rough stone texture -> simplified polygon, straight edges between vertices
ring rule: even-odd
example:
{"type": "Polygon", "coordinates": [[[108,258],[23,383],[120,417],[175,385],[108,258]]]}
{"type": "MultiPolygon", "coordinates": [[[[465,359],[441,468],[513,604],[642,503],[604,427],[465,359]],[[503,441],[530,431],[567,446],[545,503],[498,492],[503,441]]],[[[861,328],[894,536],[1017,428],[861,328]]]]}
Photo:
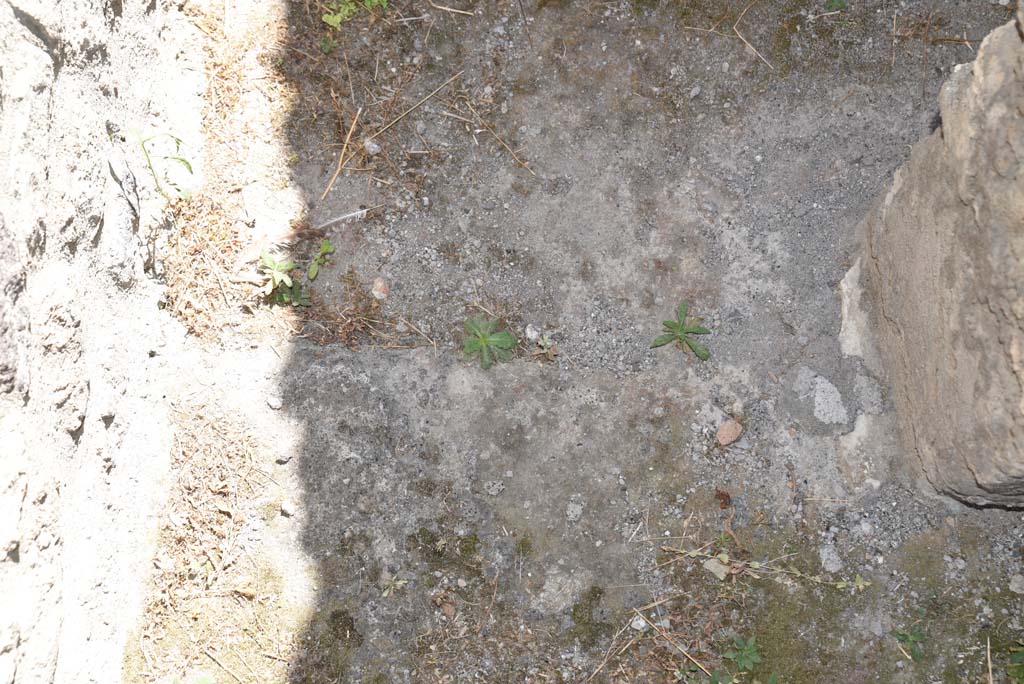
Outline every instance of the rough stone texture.
{"type": "Polygon", "coordinates": [[[928,479],[937,489],[974,505],[1024,505],[1024,48],[1018,19],[994,31],[983,43],[973,64],[959,66],[940,94],[941,128],[915,147],[910,160],[897,173],[888,193],[866,220],[870,254],[870,275],[881,347],[887,361],[905,439],[918,455],[928,479]]]}
{"type": "Polygon", "coordinates": [[[188,91],[195,83],[173,46],[159,36],[172,27],[178,46],[191,35],[188,21],[160,4],[95,0],[21,0],[0,5],[0,221],[0,485],[0,684],[39,682],[119,682],[125,639],[139,612],[143,569],[150,559],[151,516],[161,500],[171,438],[163,387],[167,363],[160,347],[175,330],[156,306],[159,291],[145,272],[145,240],[163,222],[163,200],[154,192],[136,144],[122,142],[113,132],[174,130],[181,138],[200,111],[188,91]],[[173,86],[162,85],[156,74],[176,74],[173,86]]]}

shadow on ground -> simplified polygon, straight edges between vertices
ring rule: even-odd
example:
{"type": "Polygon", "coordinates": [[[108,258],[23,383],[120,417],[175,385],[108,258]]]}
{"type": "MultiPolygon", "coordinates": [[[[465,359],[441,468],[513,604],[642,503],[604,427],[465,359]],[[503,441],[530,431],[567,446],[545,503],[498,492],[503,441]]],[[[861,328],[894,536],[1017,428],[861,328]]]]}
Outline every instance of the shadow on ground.
{"type": "Polygon", "coordinates": [[[516,2],[459,6],[397,2],[329,29],[314,3],[293,2],[289,38],[276,63],[297,94],[290,121],[294,179],[309,200],[300,253],[327,236],[337,250],[310,288],[315,298],[283,383],[284,405],[304,426],[304,443],[291,467],[302,484],[302,544],[319,569],[317,603],[291,670],[293,682],[462,682],[707,680],[700,667],[788,682],[827,681],[839,670],[850,683],[979,677],[985,636],[1003,661],[1020,630],[1021,601],[1001,588],[1020,551],[1020,532],[1009,513],[957,510],[924,498],[902,470],[882,371],[867,338],[841,344],[841,292],[857,292],[858,223],[915,141],[930,133],[936,91],[953,64],[970,59],[969,46],[946,40],[924,43],[919,27],[975,41],[1010,15],[996,5],[916,4],[894,16],[891,2],[868,2],[827,12],[815,3],[572,3],[543,1],[525,3],[526,26],[516,2]],[[521,339],[517,360],[482,371],[456,353],[463,319],[480,314],[497,317],[521,339]],[[701,364],[678,349],[648,347],[683,298],[711,329],[711,361],[701,364]],[[892,633],[910,634],[916,625],[928,636],[921,662],[904,658],[892,633]],[[757,637],[759,660],[746,667],[726,655],[737,637],[757,637]],[[743,436],[726,447],[717,443],[716,430],[731,417],[743,424],[743,436]],[[705,555],[727,554],[723,581],[705,555]],[[321,201],[343,153],[346,167],[321,201]],[[773,559],[778,573],[754,570],[773,559]]]}

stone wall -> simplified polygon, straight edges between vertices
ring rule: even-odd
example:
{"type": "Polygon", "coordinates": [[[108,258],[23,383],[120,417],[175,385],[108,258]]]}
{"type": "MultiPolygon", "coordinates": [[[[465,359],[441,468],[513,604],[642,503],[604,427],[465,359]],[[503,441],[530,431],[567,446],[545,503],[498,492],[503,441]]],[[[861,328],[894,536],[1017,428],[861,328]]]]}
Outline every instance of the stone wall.
{"type": "Polygon", "coordinates": [[[171,440],[163,387],[179,332],[157,305],[161,291],[151,276],[147,245],[164,224],[166,202],[156,192],[136,141],[139,135],[166,130],[186,139],[199,130],[202,51],[187,49],[195,28],[184,16],[154,0],[3,0],[0,9],[0,305],[0,684],[39,682],[118,682],[126,637],[140,611],[141,586],[151,555],[152,519],[162,502],[171,440]]]}
{"type": "Polygon", "coordinates": [[[918,456],[926,477],[938,490],[974,505],[1024,506],[1024,44],[1020,18],[992,32],[979,47],[975,63],[958,66],[940,94],[941,127],[914,147],[910,160],[898,171],[889,191],[865,221],[874,318],[907,445],[918,456]]]}

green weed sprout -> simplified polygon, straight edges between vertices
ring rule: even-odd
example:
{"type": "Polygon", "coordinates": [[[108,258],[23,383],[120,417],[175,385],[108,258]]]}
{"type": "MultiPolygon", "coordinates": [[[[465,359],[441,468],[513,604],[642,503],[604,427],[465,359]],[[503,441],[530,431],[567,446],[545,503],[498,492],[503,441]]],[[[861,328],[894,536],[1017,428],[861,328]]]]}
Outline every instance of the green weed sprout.
{"type": "Polygon", "coordinates": [[[688,348],[695,354],[698,359],[705,361],[709,358],[710,354],[709,350],[692,336],[710,334],[711,330],[699,325],[700,319],[696,318],[691,323],[687,323],[689,308],[688,302],[684,300],[678,306],[676,320],[667,320],[662,322],[666,332],[653,340],[651,348],[660,347],[676,341],[684,350],[688,348]]]}
{"type": "Polygon", "coordinates": [[[327,239],[323,239],[319,247],[318,254],[314,257],[309,266],[307,272],[307,276],[310,281],[315,280],[321,267],[325,264],[328,258],[335,250],[331,242],[327,239]]]}
{"type": "Polygon", "coordinates": [[[518,342],[515,336],[506,330],[498,330],[499,320],[495,318],[488,318],[480,316],[467,319],[464,323],[466,337],[464,341],[463,352],[469,359],[478,356],[483,369],[487,369],[496,361],[504,361],[510,359],[518,342]]]}

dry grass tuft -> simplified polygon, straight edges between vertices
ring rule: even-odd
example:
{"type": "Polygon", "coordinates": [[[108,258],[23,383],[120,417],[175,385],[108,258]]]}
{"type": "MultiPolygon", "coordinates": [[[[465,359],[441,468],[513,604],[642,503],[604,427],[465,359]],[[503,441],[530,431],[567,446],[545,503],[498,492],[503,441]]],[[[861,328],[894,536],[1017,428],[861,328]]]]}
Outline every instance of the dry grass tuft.
{"type": "Polygon", "coordinates": [[[187,202],[180,202],[173,207],[172,232],[169,237],[164,262],[168,307],[172,314],[182,321],[190,332],[203,338],[211,338],[220,330],[225,318],[232,309],[236,309],[248,294],[227,278],[229,271],[228,258],[237,251],[238,235],[226,219],[227,213],[223,206],[211,197],[203,195],[187,202]]]}
{"type": "MultiPolygon", "coordinates": [[[[222,13],[228,5],[215,3],[202,10],[186,5],[195,26],[204,34],[203,47],[207,85],[202,116],[203,140],[203,185],[191,199],[177,201],[171,208],[170,232],[162,253],[169,309],[193,334],[207,340],[218,338],[227,327],[245,335],[263,336],[277,328],[293,333],[293,325],[276,314],[257,313],[263,303],[258,291],[262,280],[254,269],[259,250],[259,236],[252,235],[252,227],[246,223],[242,189],[248,179],[239,177],[240,168],[251,174],[254,165],[269,164],[272,183],[287,184],[287,163],[266,157],[268,151],[254,148],[251,130],[255,127],[274,129],[274,138],[285,140],[283,128],[294,99],[294,89],[268,65],[253,62],[251,55],[271,52],[287,32],[283,20],[269,17],[258,31],[250,30],[231,34],[224,32],[236,24],[222,13]],[[269,112],[253,112],[246,102],[257,79],[274,108],[269,112]]],[[[292,239],[292,227],[285,225],[274,238],[292,239]]]]}
{"type": "Polygon", "coordinates": [[[126,650],[125,681],[142,682],[170,681],[186,672],[215,671],[239,681],[282,681],[288,655],[273,623],[279,604],[280,581],[269,568],[250,556],[240,538],[247,520],[259,514],[260,496],[271,480],[256,464],[257,443],[243,430],[204,406],[178,410],[175,416],[177,434],[171,469],[175,476],[159,536],[148,602],[138,640],[126,650]]]}
{"type": "Polygon", "coordinates": [[[314,293],[312,306],[304,314],[306,336],[321,344],[340,343],[353,349],[368,341],[387,347],[400,346],[395,329],[396,321],[382,313],[381,304],[359,280],[353,268],[342,278],[346,301],[343,307],[332,307],[314,293]]]}

